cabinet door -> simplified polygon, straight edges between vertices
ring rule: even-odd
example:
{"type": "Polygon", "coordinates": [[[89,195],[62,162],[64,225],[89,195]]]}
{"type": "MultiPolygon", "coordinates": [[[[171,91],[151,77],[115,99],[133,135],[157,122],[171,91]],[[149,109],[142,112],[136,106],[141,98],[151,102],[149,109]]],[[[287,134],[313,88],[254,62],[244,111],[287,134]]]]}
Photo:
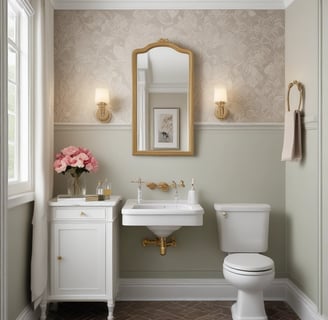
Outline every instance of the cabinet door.
{"type": "Polygon", "coordinates": [[[57,296],[71,296],[82,297],[93,295],[104,295],[106,291],[105,264],[105,224],[94,224],[90,223],[84,224],[54,223],[51,228],[52,235],[51,236],[51,285],[50,294],[57,296]]]}

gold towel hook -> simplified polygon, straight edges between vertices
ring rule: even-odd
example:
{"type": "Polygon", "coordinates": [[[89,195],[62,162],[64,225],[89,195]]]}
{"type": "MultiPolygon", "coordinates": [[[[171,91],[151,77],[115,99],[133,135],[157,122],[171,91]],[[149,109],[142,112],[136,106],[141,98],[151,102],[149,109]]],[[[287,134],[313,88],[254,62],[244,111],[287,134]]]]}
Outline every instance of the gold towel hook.
{"type": "Polygon", "coordinates": [[[290,83],[289,83],[288,87],[287,98],[287,110],[290,111],[290,91],[293,86],[296,85],[298,89],[300,95],[298,108],[297,109],[298,111],[302,111],[303,110],[304,92],[304,85],[300,82],[296,80],[295,80],[290,83]]]}

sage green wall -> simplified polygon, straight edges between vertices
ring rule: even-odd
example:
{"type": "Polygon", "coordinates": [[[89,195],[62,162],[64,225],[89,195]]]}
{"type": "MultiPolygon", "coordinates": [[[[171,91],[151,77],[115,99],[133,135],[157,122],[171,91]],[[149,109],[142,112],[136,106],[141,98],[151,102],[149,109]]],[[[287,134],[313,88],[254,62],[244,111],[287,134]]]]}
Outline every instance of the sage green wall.
{"type": "Polygon", "coordinates": [[[30,302],[30,266],[31,250],[32,222],[33,204],[29,203],[8,210],[7,221],[8,226],[7,235],[8,252],[7,257],[7,267],[8,275],[7,279],[8,295],[8,320],[15,320],[18,316],[30,302]]]}
{"type": "MultiPolygon", "coordinates": [[[[169,248],[166,257],[160,257],[158,248],[151,247],[143,248],[140,243],[144,237],[153,236],[145,227],[121,227],[120,233],[121,277],[152,277],[203,278],[222,277],[221,268],[224,255],[219,251],[215,213],[213,208],[214,202],[263,202],[273,205],[270,223],[270,247],[268,253],[274,260],[276,265],[277,277],[286,277],[285,244],[285,221],[284,208],[285,196],[284,179],[285,175],[284,164],[280,160],[282,141],[282,126],[225,126],[197,126],[195,133],[196,155],[192,157],[156,157],[132,156],[131,133],[130,126],[119,129],[114,126],[84,125],[58,125],[55,131],[55,150],[57,151],[68,145],[81,145],[91,149],[100,162],[100,172],[87,174],[88,192],[95,192],[96,181],[107,176],[113,183],[113,193],[122,195],[124,199],[136,198],[137,188],[130,181],[139,177],[154,182],[184,179],[188,187],[180,192],[181,199],[186,198],[187,190],[190,186],[191,177],[195,178],[200,202],[205,210],[204,223],[203,227],[185,227],[175,233],[177,248],[169,248]]],[[[151,191],[144,187],[143,194],[145,199],[162,197],[168,199],[173,199],[173,193],[162,193],[157,190],[151,191]]],[[[65,183],[65,176],[55,174],[55,194],[66,192],[65,183]]]]}
{"type": "Polygon", "coordinates": [[[285,22],[285,44],[286,84],[293,80],[300,80],[305,85],[305,99],[304,112],[305,116],[304,153],[304,160],[300,163],[287,163],[286,168],[286,202],[287,236],[286,240],[287,248],[287,266],[290,279],[313,301],[318,305],[319,301],[319,238],[318,177],[318,99],[319,85],[318,62],[319,49],[318,36],[318,23],[319,19],[318,12],[319,0],[310,1],[306,0],[296,0],[286,9],[285,22]]]}

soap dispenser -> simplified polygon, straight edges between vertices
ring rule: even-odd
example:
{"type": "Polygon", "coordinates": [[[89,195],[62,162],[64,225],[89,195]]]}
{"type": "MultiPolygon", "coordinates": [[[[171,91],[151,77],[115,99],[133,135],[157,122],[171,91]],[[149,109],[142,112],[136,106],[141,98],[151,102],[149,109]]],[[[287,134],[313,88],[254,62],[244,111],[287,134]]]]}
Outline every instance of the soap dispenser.
{"type": "Polygon", "coordinates": [[[194,184],[194,178],[192,178],[191,188],[188,193],[188,203],[191,204],[196,204],[198,203],[198,199],[194,184]]]}

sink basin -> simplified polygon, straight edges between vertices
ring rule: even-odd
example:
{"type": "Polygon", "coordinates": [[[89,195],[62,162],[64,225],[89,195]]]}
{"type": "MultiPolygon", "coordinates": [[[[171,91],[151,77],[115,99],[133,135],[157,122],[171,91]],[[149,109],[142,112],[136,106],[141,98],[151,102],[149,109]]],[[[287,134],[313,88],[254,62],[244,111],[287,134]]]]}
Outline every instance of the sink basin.
{"type": "Polygon", "coordinates": [[[201,226],[203,223],[203,219],[204,209],[198,204],[189,204],[185,201],[179,200],[180,201],[152,200],[144,200],[139,204],[136,199],[128,199],[122,209],[122,224],[126,226],[145,226],[153,232],[158,237],[168,237],[169,235],[183,226],[201,226]]]}

